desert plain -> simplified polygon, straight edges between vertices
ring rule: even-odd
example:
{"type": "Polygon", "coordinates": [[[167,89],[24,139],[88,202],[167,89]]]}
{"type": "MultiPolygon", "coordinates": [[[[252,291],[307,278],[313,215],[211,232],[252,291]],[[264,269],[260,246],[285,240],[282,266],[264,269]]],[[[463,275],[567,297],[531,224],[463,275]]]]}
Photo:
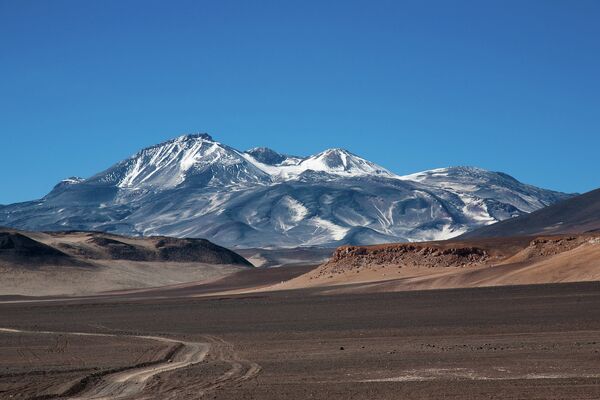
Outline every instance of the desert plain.
{"type": "MultiPolygon", "coordinates": [[[[21,297],[4,297],[0,312],[3,330],[0,334],[0,399],[307,399],[376,399],[596,399],[600,397],[600,286],[599,282],[325,295],[321,288],[222,295],[228,279],[235,288],[254,286],[255,275],[244,270],[215,284],[158,290],[76,298],[50,298],[29,301],[21,297]]],[[[282,280],[306,271],[306,266],[261,271],[265,280],[282,280]]]]}

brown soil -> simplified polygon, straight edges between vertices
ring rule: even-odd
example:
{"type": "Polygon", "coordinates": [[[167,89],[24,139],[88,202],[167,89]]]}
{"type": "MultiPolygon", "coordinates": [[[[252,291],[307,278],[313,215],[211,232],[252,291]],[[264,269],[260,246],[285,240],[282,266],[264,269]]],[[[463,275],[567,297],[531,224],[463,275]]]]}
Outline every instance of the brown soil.
{"type": "Polygon", "coordinates": [[[0,376],[0,398],[25,399],[67,393],[78,387],[89,377],[100,376],[114,370],[127,369],[134,365],[152,364],[166,357],[173,349],[173,345],[129,337],[102,337],[74,335],[60,333],[52,334],[42,334],[13,332],[0,332],[0,376]]]}
{"type": "MultiPolygon", "coordinates": [[[[597,368],[600,357],[600,287],[598,283],[570,284],[362,294],[320,295],[314,290],[264,293],[260,295],[199,298],[178,298],[176,293],[155,300],[148,294],[137,299],[116,297],[81,301],[8,304],[0,305],[2,323],[16,329],[146,335],[209,344],[205,362],[157,374],[145,384],[141,392],[131,394],[128,399],[334,399],[545,399],[600,399],[600,375],[597,368]]],[[[23,334],[0,334],[0,399],[19,393],[22,399],[55,392],[92,371],[133,364],[151,342],[142,342],[127,336],[110,339],[92,338],[72,338],[86,342],[70,342],[64,352],[51,350],[60,347],[66,336],[23,334]],[[18,390],[10,374],[20,373],[18,390]],[[86,371],[65,372],[85,365],[86,371]],[[37,356],[25,361],[32,349],[37,356]]],[[[93,393],[97,386],[93,383],[84,391],[74,393],[72,397],[93,393]]]]}

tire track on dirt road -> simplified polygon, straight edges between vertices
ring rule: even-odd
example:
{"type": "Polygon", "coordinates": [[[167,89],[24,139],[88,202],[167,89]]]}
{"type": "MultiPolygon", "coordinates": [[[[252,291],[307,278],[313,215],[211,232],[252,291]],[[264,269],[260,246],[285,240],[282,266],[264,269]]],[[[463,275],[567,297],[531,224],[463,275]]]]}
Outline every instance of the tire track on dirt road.
{"type": "Polygon", "coordinates": [[[143,365],[134,366],[117,371],[109,371],[103,374],[87,376],[61,396],[57,394],[56,398],[66,398],[70,400],[110,400],[125,398],[130,398],[141,393],[150,379],[160,374],[173,371],[203,362],[211,350],[216,360],[230,364],[230,369],[219,377],[205,382],[201,380],[192,386],[199,388],[198,394],[202,395],[230,384],[247,380],[259,374],[260,368],[258,364],[244,360],[234,351],[233,345],[215,336],[205,336],[207,342],[198,342],[186,341],[157,336],[137,335],[124,335],[103,333],[64,332],[42,331],[32,331],[4,328],[0,328],[0,333],[31,334],[51,334],[100,337],[134,338],[155,341],[173,345],[173,349],[168,356],[161,360],[143,365]]]}
{"type": "Polygon", "coordinates": [[[237,384],[250,379],[256,376],[261,371],[261,367],[256,363],[243,359],[235,350],[233,345],[221,338],[210,335],[203,336],[211,343],[212,353],[218,361],[224,362],[230,364],[230,369],[220,376],[213,380],[199,385],[198,388],[201,394],[205,394],[208,392],[220,389],[232,384],[237,384]]]}

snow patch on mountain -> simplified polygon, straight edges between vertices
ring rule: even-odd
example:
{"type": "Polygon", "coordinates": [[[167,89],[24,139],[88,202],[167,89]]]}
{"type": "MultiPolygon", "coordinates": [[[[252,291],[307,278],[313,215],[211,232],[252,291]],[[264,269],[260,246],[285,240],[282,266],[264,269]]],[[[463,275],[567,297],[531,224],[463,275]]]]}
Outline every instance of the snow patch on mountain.
{"type": "Polygon", "coordinates": [[[318,217],[314,217],[309,220],[309,224],[313,225],[315,229],[313,233],[315,237],[314,241],[308,243],[308,245],[319,245],[323,244],[323,240],[318,237],[326,235],[328,242],[332,239],[338,241],[343,239],[350,229],[349,227],[343,227],[332,222],[328,220],[318,217]]]}
{"type": "Polygon", "coordinates": [[[283,232],[285,232],[296,226],[300,222],[309,214],[309,211],[302,203],[290,196],[285,195],[275,204],[271,212],[272,218],[277,229],[283,232]]]}

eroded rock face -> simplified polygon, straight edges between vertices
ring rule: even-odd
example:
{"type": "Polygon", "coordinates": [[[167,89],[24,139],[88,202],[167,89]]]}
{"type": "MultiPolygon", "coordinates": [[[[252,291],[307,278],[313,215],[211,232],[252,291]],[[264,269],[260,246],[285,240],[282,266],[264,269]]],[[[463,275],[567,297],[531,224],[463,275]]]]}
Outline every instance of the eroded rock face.
{"type": "Polygon", "coordinates": [[[417,244],[408,243],[404,244],[397,244],[377,246],[344,246],[337,249],[332,256],[331,260],[324,264],[316,271],[316,276],[342,273],[354,270],[358,272],[365,270],[377,269],[382,266],[395,268],[445,268],[479,266],[495,258],[485,249],[474,246],[460,246],[448,247],[437,244],[417,244]]]}
{"type": "Polygon", "coordinates": [[[488,255],[486,250],[476,247],[441,248],[434,246],[406,244],[398,244],[400,245],[376,246],[371,247],[361,246],[344,246],[337,249],[334,253],[331,260],[333,262],[340,261],[351,258],[361,257],[370,260],[395,261],[401,261],[408,256],[414,256],[417,258],[429,257],[430,258],[443,258],[447,259],[452,258],[457,260],[461,259],[476,260],[486,259],[488,255]]]}

